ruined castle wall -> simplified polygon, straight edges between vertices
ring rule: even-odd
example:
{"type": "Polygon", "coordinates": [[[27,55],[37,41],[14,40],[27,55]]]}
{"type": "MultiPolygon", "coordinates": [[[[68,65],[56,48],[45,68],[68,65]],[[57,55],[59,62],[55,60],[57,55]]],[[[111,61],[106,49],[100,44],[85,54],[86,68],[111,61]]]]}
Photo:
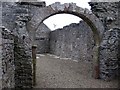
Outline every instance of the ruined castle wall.
{"type": "Polygon", "coordinates": [[[15,70],[14,63],[14,40],[13,35],[9,30],[5,28],[1,28],[1,32],[2,38],[0,38],[2,41],[2,43],[0,45],[1,52],[0,50],[1,54],[0,55],[1,60],[0,63],[2,63],[2,72],[1,70],[0,74],[2,74],[2,77],[0,77],[1,81],[2,80],[1,84],[2,82],[2,86],[0,87],[5,88],[14,88],[15,81],[14,78],[15,71],[13,70],[15,70]]]}
{"type": "Polygon", "coordinates": [[[103,22],[105,29],[105,30],[102,41],[100,48],[100,77],[106,80],[110,80],[116,77],[116,76],[118,72],[119,52],[118,54],[119,46],[119,33],[120,29],[118,21],[118,14],[119,16],[118,9],[118,2],[90,2],[91,9],[94,14],[103,22]]]}
{"type": "Polygon", "coordinates": [[[28,5],[23,5],[17,4],[16,13],[15,11],[16,17],[17,17],[15,22],[16,26],[14,30],[17,31],[14,34],[14,39],[15,37],[14,42],[15,46],[14,50],[15,54],[15,88],[31,88],[32,86],[32,54],[30,38],[28,32],[26,28],[26,23],[28,20],[28,5]]]}
{"type": "MultiPolygon", "coordinates": [[[[0,52],[0,58],[1,56],[0,61],[0,90],[2,87],[2,52],[0,52]]],[[[0,26],[2,26],[2,3],[0,1],[0,26]]],[[[1,34],[2,30],[0,27],[0,44],[2,44],[2,32],[1,34]]],[[[0,45],[0,51],[2,51],[2,47],[0,45]]]]}
{"type": "MultiPolygon", "coordinates": [[[[32,88],[33,84],[32,75],[32,52],[31,48],[32,46],[31,39],[30,39],[32,35],[29,34],[26,26],[27,26],[26,24],[29,20],[34,14],[35,13],[33,12],[43,6],[40,5],[39,7],[34,6],[36,5],[31,5],[24,3],[16,2],[18,3],[12,2],[2,2],[2,26],[3,26],[12,32],[14,36],[14,64],[15,72],[13,73],[14,77],[14,87],[17,88],[32,88]]],[[[3,86],[6,86],[6,88],[8,83],[9,85],[9,82],[6,82],[6,85],[3,81],[3,86]]],[[[4,65],[3,63],[3,67],[7,67],[4,65]]],[[[7,79],[6,77],[3,79],[7,79]]],[[[8,73],[5,74],[8,75],[8,73]]],[[[3,57],[4,59],[4,56],[3,57]]]]}
{"type": "MultiPolygon", "coordinates": [[[[0,54],[0,58],[1,56],[0,61],[0,90],[2,87],[2,46],[0,46],[0,50],[1,51],[0,54]]],[[[2,32],[1,34],[2,29],[0,29],[0,45],[2,44],[2,32]]]]}
{"type": "Polygon", "coordinates": [[[16,14],[15,14],[17,6],[16,5],[14,2],[2,2],[2,26],[6,27],[8,29],[13,32],[13,31],[15,27],[16,14]]]}
{"type": "MultiPolygon", "coordinates": [[[[11,69],[16,71],[13,73],[9,69],[9,72],[11,72],[14,76],[14,87],[17,88],[31,88],[32,86],[32,67],[31,60],[32,62],[31,46],[30,41],[27,30],[26,29],[26,24],[25,22],[27,21],[28,11],[28,7],[27,5],[23,5],[17,4],[13,2],[3,2],[2,5],[2,26],[3,26],[9,29],[14,35],[14,42],[13,40],[14,46],[14,60],[13,58],[14,68],[16,69],[11,69]]],[[[6,77],[10,75],[8,74],[10,73],[6,73],[6,75],[3,75],[5,80],[8,78],[6,77]]],[[[9,82],[6,82],[6,85],[3,81],[3,86],[6,86],[6,88],[8,83],[9,85],[9,82]]],[[[5,64],[2,64],[4,65],[2,66],[7,68],[5,64]]],[[[6,53],[4,52],[3,52],[4,54],[6,53]]],[[[5,57],[4,55],[3,58],[5,57]]]]}
{"type": "Polygon", "coordinates": [[[49,51],[50,44],[49,40],[50,36],[50,30],[43,22],[39,27],[36,32],[36,36],[35,40],[36,38],[37,52],[39,54],[44,53],[48,53],[49,51]]]}
{"type": "MultiPolygon", "coordinates": [[[[26,28],[26,23],[29,19],[29,14],[31,18],[33,14],[34,16],[34,10],[41,8],[35,6],[31,8],[31,6],[29,5],[22,5],[11,2],[2,3],[2,10],[0,13],[0,15],[2,11],[2,17],[0,17],[0,25],[8,29],[1,29],[0,27],[0,51],[1,49],[0,55],[1,55],[0,59],[0,64],[2,67],[0,70],[0,74],[2,74],[2,78],[0,75],[0,79],[2,79],[2,85],[0,84],[1,87],[12,88],[12,87],[21,88],[31,88],[32,86],[32,68],[31,43],[30,38],[26,28]]],[[[92,33],[89,27],[87,27],[85,23],[81,22],[78,24],[73,24],[69,26],[64,27],[63,29],[59,29],[50,33],[49,30],[46,33],[45,31],[42,37],[40,37],[42,32],[40,27],[36,35],[36,39],[39,39],[37,45],[38,43],[38,52],[47,52],[50,45],[50,53],[57,55],[63,58],[70,58],[78,60],[83,60],[92,61],[94,43],[92,35],[92,33]],[[50,44],[49,41],[49,32],[50,34],[50,44]],[[45,43],[47,39],[47,43],[45,45],[45,43]],[[44,45],[44,47],[40,47],[44,45]]],[[[102,21],[105,27],[105,31],[102,42],[100,48],[100,77],[106,80],[107,78],[108,80],[113,78],[118,74],[117,70],[119,61],[118,61],[120,57],[118,52],[120,43],[119,42],[120,38],[119,33],[120,30],[117,19],[118,21],[117,3],[91,3],[92,10],[95,15],[102,21]]]]}
{"type": "MultiPolygon", "coordinates": [[[[40,24],[40,25],[36,30],[35,42],[37,46],[37,52],[38,54],[45,53],[49,52],[49,45],[50,47],[49,42],[49,35],[51,30],[43,23],[40,24]]],[[[41,7],[34,6],[30,6],[29,8],[30,14],[29,13],[30,17],[33,17],[35,12],[36,11],[40,9],[41,7]]],[[[40,17],[38,12],[38,17],[39,15],[38,19],[40,17]]],[[[45,6],[44,3],[43,6],[45,6]]],[[[36,27],[35,26],[35,28],[36,28],[36,27]]]]}
{"type": "Polygon", "coordinates": [[[100,65],[101,75],[100,73],[101,78],[105,79],[106,80],[110,80],[117,77],[115,76],[118,76],[118,66],[119,60],[118,62],[119,58],[119,51],[118,53],[119,49],[119,45],[120,33],[120,29],[114,29],[114,30],[107,32],[105,32],[106,36],[104,38],[103,42],[101,43],[100,50],[100,65]]]}
{"type": "Polygon", "coordinates": [[[90,28],[84,21],[80,21],[80,23],[76,24],[72,24],[68,26],[66,26],[62,29],[58,29],[54,31],[53,30],[50,34],[50,53],[60,56],[62,58],[72,58],[73,60],[84,61],[92,61],[93,55],[93,49],[94,45],[93,34],[90,28]]]}
{"type": "Polygon", "coordinates": [[[0,35],[1,33],[0,37],[1,35],[0,39],[1,43],[0,42],[1,46],[0,44],[1,51],[0,49],[1,54],[0,52],[1,62],[0,60],[1,65],[0,74],[3,76],[1,77],[0,75],[0,88],[14,88],[15,81],[14,80],[14,73],[15,75],[14,69],[15,71],[14,62],[14,37],[13,33],[12,33],[10,28],[9,28],[11,25],[11,23],[9,27],[8,28],[9,23],[8,25],[9,20],[12,20],[11,17],[10,17],[9,16],[10,15],[6,13],[10,12],[13,13],[6,8],[9,7],[9,3],[8,5],[6,3],[1,2],[0,5],[1,9],[0,7],[0,35]],[[5,18],[5,16],[8,16],[9,17],[9,18],[5,18]],[[5,7],[6,5],[8,6],[6,7],[5,7]],[[4,29],[3,27],[4,25],[4,29]]]}

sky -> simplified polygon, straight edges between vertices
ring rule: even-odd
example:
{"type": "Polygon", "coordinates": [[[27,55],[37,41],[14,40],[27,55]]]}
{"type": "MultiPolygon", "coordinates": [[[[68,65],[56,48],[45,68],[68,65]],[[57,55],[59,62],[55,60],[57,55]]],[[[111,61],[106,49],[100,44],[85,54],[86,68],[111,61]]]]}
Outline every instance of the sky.
{"type": "MultiPolygon", "coordinates": [[[[79,17],[69,14],[58,14],[53,16],[52,16],[45,20],[44,23],[45,24],[52,30],[59,29],[57,28],[62,28],[64,26],[68,25],[72,23],[79,23],[80,19],[81,20],[79,17]]],[[[77,6],[84,8],[88,8],[90,11],[90,7],[88,3],[89,2],[91,1],[89,0],[42,0],[45,1],[47,6],[53,3],[57,2],[61,2],[62,4],[65,3],[72,3],[70,2],[76,3],[77,6]]]]}

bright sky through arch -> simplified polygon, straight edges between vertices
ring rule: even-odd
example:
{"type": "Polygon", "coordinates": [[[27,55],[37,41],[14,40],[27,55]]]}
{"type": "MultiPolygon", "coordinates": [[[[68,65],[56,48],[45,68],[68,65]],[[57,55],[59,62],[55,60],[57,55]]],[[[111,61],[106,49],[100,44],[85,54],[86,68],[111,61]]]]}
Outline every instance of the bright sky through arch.
{"type": "MultiPolygon", "coordinates": [[[[54,30],[58,28],[62,28],[64,26],[68,25],[72,23],[79,23],[80,19],[81,20],[79,17],[69,14],[58,14],[53,16],[52,16],[44,21],[44,25],[45,24],[52,30],[54,30]]],[[[70,2],[75,3],[76,3],[77,6],[84,8],[88,8],[90,11],[90,7],[88,3],[89,2],[92,0],[42,0],[45,1],[47,6],[53,3],[57,2],[61,2],[62,4],[65,3],[72,3],[70,2]]]]}

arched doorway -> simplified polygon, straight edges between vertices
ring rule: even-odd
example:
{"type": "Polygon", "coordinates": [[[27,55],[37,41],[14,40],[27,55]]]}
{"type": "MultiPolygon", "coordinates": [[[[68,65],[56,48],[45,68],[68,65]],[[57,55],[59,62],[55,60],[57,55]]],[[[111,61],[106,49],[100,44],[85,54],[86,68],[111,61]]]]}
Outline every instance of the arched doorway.
{"type": "Polygon", "coordinates": [[[38,12],[37,10],[34,15],[31,19],[27,24],[27,28],[31,35],[32,40],[32,44],[34,45],[35,33],[37,29],[44,20],[54,15],[64,13],[71,14],[79,17],[85,21],[91,28],[91,29],[93,32],[95,44],[94,51],[94,76],[95,78],[99,78],[99,48],[102,37],[104,31],[104,27],[101,22],[92,12],[87,9],[84,9],[80,7],[76,6],[77,5],[73,3],[69,3],[61,4],[58,2],[57,2],[53,4],[43,8],[40,8],[38,12]]]}

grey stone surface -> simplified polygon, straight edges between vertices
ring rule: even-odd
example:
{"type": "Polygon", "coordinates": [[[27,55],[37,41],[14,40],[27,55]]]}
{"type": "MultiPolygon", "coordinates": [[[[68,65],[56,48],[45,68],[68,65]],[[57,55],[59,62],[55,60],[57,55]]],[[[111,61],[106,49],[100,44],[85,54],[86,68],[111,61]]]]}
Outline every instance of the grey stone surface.
{"type": "MultiPolygon", "coordinates": [[[[1,56],[0,61],[0,90],[2,87],[2,51],[1,53],[2,49],[2,45],[1,47],[2,41],[2,35],[1,31],[2,33],[2,28],[0,28],[0,58],[1,56]]],[[[0,26],[2,26],[2,3],[0,1],[0,26]]]]}
{"type": "Polygon", "coordinates": [[[15,21],[16,19],[15,14],[17,6],[16,5],[14,2],[2,2],[2,25],[11,31],[13,31],[15,27],[15,21]]]}
{"type": "Polygon", "coordinates": [[[75,59],[84,61],[84,60],[88,61],[92,61],[94,60],[93,55],[94,57],[94,46],[100,44],[100,55],[99,59],[100,63],[100,77],[105,80],[110,80],[114,78],[119,75],[120,69],[120,60],[119,62],[120,56],[119,52],[120,40],[119,31],[120,31],[119,27],[118,14],[119,16],[118,9],[118,3],[116,2],[94,2],[90,3],[91,8],[92,12],[87,9],[83,9],[77,6],[73,3],[60,4],[58,2],[51,5],[45,7],[45,3],[42,3],[44,8],[40,8],[36,3],[26,3],[4,2],[0,3],[0,25],[5,27],[5,29],[0,29],[0,63],[2,66],[0,69],[0,73],[2,73],[2,78],[0,75],[0,79],[2,79],[2,85],[0,85],[0,87],[5,88],[32,88],[32,63],[31,48],[33,44],[37,44],[38,46],[38,53],[44,53],[49,52],[57,55],[63,57],[75,59]],[[50,33],[49,29],[43,24],[42,23],[45,19],[53,15],[59,13],[68,13],[76,15],[80,17],[90,26],[93,31],[93,33],[82,21],[78,24],[72,24],[69,26],[67,26],[62,29],[57,30],[50,33]],[[94,36],[94,38],[92,37],[90,36],[94,36]],[[94,41],[93,39],[95,39],[95,43],[94,41]],[[43,26],[45,27],[40,27],[43,26]],[[36,35],[35,33],[36,30],[36,35]],[[102,41],[101,43],[99,42],[102,41]]]}
{"type": "Polygon", "coordinates": [[[76,24],[72,24],[68,26],[66,26],[61,29],[56,30],[51,32],[50,35],[50,53],[53,54],[60,56],[62,58],[72,58],[73,60],[84,61],[91,61],[92,63],[93,59],[93,48],[95,44],[94,42],[93,35],[93,34],[90,28],[84,21],[80,21],[80,23],[76,24]]]}
{"type": "Polygon", "coordinates": [[[118,4],[120,3],[116,2],[91,2],[88,4],[90,4],[92,12],[103,22],[105,29],[105,33],[104,31],[102,42],[100,48],[100,70],[101,74],[100,72],[100,77],[105,80],[110,80],[116,77],[118,72],[119,58],[120,58],[119,55],[118,51],[119,49],[119,30],[120,32],[119,27],[120,27],[119,20],[119,11],[118,4]]]}
{"type": "Polygon", "coordinates": [[[34,12],[30,12],[32,11],[36,11],[34,10],[38,7],[34,6],[32,6],[36,8],[30,9],[28,4],[24,4],[12,2],[2,2],[0,6],[1,6],[0,11],[1,9],[0,20],[1,20],[0,22],[6,29],[7,27],[7,32],[10,34],[6,34],[6,32],[3,32],[4,35],[1,35],[5,37],[0,38],[1,40],[2,39],[2,42],[1,44],[4,44],[4,47],[2,47],[3,51],[2,54],[3,62],[1,59],[2,67],[4,67],[0,69],[1,70],[3,71],[2,78],[2,83],[1,87],[4,88],[32,88],[32,53],[31,49],[32,45],[30,40],[31,40],[29,36],[31,36],[30,35],[27,30],[26,26],[26,22],[27,22],[34,12]],[[13,32],[13,36],[9,33],[13,32]],[[8,40],[12,38],[14,38],[14,40],[8,40]],[[11,63],[7,62],[10,60],[11,60],[11,63]],[[14,55],[13,56],[13,57],[10,56],[14,55]],[[4,39],[1,38],[6,38],[4,39]],[[29,11],[28,9],[29,7],[29,11]],[[10,66],[11,64],[11,68],[10,66]]]}
{"type": "Polygon", "coordinates": [[[119,46],[119,41],[118,41],[119,39],[120,29],[114,28],[110,31],[106,31],[105,34],[106,34],[105,39],[104,37],[102,44],[101,42],[100,53],[100,69],[101,73],[100,71],[101,78],[105,79],[106,80],[110,80],[117,77],[118,75],[118,70],[119,60],[118,62],[119,58],[118,59],[119,55],[118,57],[119,53],[118,52],[119,48],[118,50],[119,46]]]}
{"type": "Polygon", "coordinates": [[[118,18],[119,13],[118,12],[118,2],[92,2],[88,3],[90,4],[92,12],[103,22],[105,28],[105,32],[107,30],[109,30],[114,27],[119,27],[118,18]]]}
{"type": "MultiPolygon", "coordinates": [[[[84,9],[78,6],[74,3],[62,4],[58,2],[54,3],[50,5],[43,8],[38,9],[40,10],[35,11],[34,15],[33,16],[29,22],[27,22],[27,28],[28,30],[33,32],[32,41],[33,45],[35,43],[34,38],[35,40],[35,36],[34,32],[35,33],[37,29],[34,27],[39,27],[39,26],[44,20],[53,15],[62,13],[66,13],[75,15],[83,19],[91,28],[91,29],[93,32],[95,43],[94,52],[97,52],[93,55],[93,59],[95,60],[92,60],[96,63],[94,63],[94,67],[99,66],[99,56],[98,52],[99,52],[98,48],[102,39],[103,34],[104,30],[104,27],[102,23],[92,12],[87,9],[84,9]],[[67,4],[67,8],[66,6],[67,4]]],[[[94,75],[96,76],[97,79],[98,77],[98,75],[94,75]]],[[[96,74],[97,74],[97,70],[95,69],[96,70],[96,74]]]]}
{"type": "Polygon", "coordinates": [[[35,30],[36,32],[36,28],[33,27],[38,27],[40,23],[44,22],[42,21],[49,17],[53,15],[62,13],[66,13],[70,14],[69,13],[77,16],[81,18],[89,25],[90,25],[90,26],[92,29],[95,35],[94,36],[97,44],[98,43],[100,42],[96,40],[102,39],[102,36],[104,31],[104,27],[100,20],[90,11],[86,9],[84,9],[75,5],[74,3],[68,3],[66,8],[66,4],[61,4],[58,2],[56,3],[54,3],[50,5],[45,7],[46,8],[42,8],[36,11],[35,11],[34,15],[31,19],[27,24],[28,26],[28,30],[35,30]]]}
{"type": "Polygon", "coordinates": [[[2,25],[8,29],[7,31],[12,32],[13,32],[13,36],[14,40],[11,42],[11,40],[6,40],[12,38],[11,34],[9,35],[3,35],[5,39],[3,39],[3,43],[5,43],[3,49],[8,51],[6,51],[3,52],[3,58],[5,58],[5,59],[11,57],[11,55],[12,53],[14,56],[14,58],[11,58],[11,59],[13,66],[14,67],[7,67],[6,64],[10,64],[7,62],[2,62],[3,66],[6,69],[3,69],[3,71],[8,69],[7,68],[11,69],[7,72],[5,71],[5,74],[3,74],[2,87],[5,88],[31,88],[32,86],[32,59],[31,48],[30,39],[28,35],[28,31],[26,29],[26,22],[28,19],[28,5],[23,5],[17,4],[13,2],[3,2],[2,5],[2,25]],[[12,43],[13,43],[14,47],[10,49],[9,43],[12,43]],[[6,58],[6,54],[6,53],[9,54],[6,58]],[[10,53],[11,49],[13,52],[10,53]],[[12,72],[12,76],[11,74],[12,72]],[[7,43],[9,44],[6,44],[7,43]],[[7,48],[8,46],[8,49],[7,48]]]}
{"type": "Polygon", "coordinates": [[[4,28],[3,27],[1,31],[2,37],[2,42],[1,46],[2,50],[1,49],[2,54],[2,58],[1,56],[2,60],[1,62],[2,64],[2,88],[14,88],[15,82],[14,77],[15,73],[14,58],[14,39],[13,35],[8,29],[4,28]]]}
{"type": "Polygon", "coordinates": [[[27,30],[26,29],[26,23],[28,20],[28,6],[26,5],[19,5],[18,3],[18,7],[16,9],[17,12],[16,13],[17,18],[16,19],[16,26],[14,34],[14,43],[15,49],[14,47],[15,57],[15,88],[32,88],[32,52],[31,47],[32,47],[30,42],[30,38],[27,30]],[[19,10],[24,11],[22,12],[18,12],[19,10]]]}
{"type": "Polygon", "coordinates": [[[50,34],[51,30],[44,24],[42,23],[39,27],[36,32],[36,41],[37,49],[37,53],[41,54],[42,53],[48,53],[49,52],[50,44],[49,40],[50,38],[50,34]]]}

